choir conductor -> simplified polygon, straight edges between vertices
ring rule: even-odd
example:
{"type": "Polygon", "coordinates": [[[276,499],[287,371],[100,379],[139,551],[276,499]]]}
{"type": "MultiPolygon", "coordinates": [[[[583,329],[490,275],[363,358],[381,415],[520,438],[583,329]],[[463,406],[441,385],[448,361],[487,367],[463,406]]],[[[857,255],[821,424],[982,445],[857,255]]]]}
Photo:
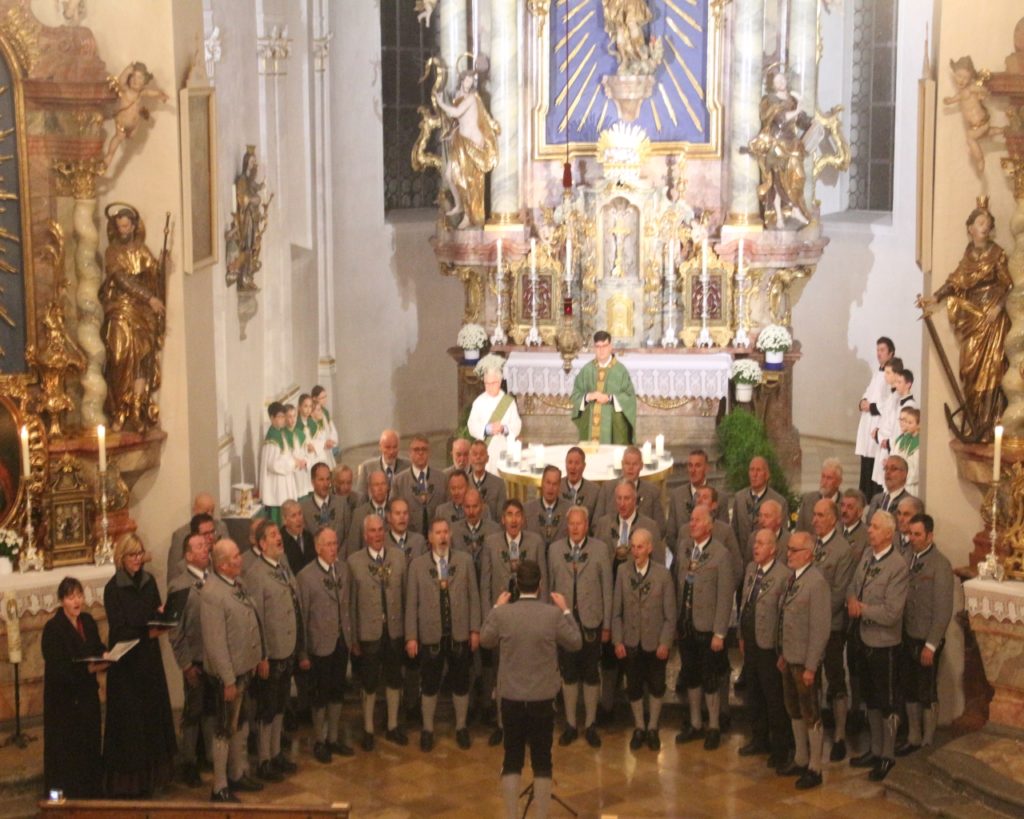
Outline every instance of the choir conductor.
{"type": "Polygon", "coordinates": [[[480,645],[490,649],[500,648],[502,660],[499,669],[500,705],[504,727],[504,760],[502,770],[502,786],[506,818],[513,819],[517,816],[517,803],[526,744],[529,743],[538,816],[547,816],[550,803],[552,768],[551,754],[554,725],[553,702],[561,685],[557,657],[558,647],[573,653],[582,648],[582,636],[564,597],[556,592],[550,594],[551,604],[539,601],[540,567],[535,561],[523,560],[517,568],[517,585],[521,595],[515,603],[509,605],[510,593],[503,592],[485,619],[480,636],[480,645]]]}

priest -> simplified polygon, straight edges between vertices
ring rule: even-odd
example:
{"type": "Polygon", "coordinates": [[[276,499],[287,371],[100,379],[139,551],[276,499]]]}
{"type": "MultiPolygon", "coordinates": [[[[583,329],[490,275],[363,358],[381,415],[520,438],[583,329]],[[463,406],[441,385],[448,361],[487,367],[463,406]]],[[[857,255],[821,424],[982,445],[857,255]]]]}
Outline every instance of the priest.
{"type": "Polygon", "coordinates": [[[484,391],[474,400],[467,423],[468,429],[473,438],[484,441],[487,445],[490,466],[489,471],[496,475],[501,454],[506,450],[508,441],[518,438],[522,426],[515,399],[502,389],[504,359],[497,355],[486,355],[476,369],[482,373],[484,391]]]}
{"type": "Polygon", "coordinates": [[[580,440],[596,440],[601,443],[628,444],[634,443],[637,409],[635,391],[628,372],[612,353],[612,339],[607,331],[599,331],[594,334],[593,343],[596,359],[584,365],[575,379],[571,400],[572,419],[577,428],[580,440]]]}

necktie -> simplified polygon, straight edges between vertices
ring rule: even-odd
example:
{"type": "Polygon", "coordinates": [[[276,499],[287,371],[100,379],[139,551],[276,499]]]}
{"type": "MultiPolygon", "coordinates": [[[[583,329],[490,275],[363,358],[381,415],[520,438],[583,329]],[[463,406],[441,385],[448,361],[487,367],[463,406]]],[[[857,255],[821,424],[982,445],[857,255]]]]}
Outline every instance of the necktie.
{"type": "Polygon", "coordinates": [[[399,549],[401,549],[404,553],[405,549],[405,545],[406,539],[404,535],[399,537],[397,541],[397,545],[399,549]]]}
{"type": "Polygon", "coordinates": [[[379,566],[383,566],[384,562],[384,556],[382,550],[374,559],[375,564],[379,566]]]}
{"type": "Polygon", "coordinates": [[[571,543],[570,554],[571,559],[573,563],[578,563],[581,555],[581,548],[580,544],[575,544],[571,543]]]}
{"type": "Polygon", "coordinates": [[[889,511],[890,501],[891,500],[888,492],[883,494],[883,498],[882,502],[881,507],[883,511],[889,511]]]}
{"type": "Polygon", "coordinates": [[[417,481],[417,491],[423,495],[426,491],[426,485],[425,472],[421,471],[418,476],[417,481]]]}
{"type": "Polygon", "coordinates": [[[84,641],[85,637],[84,625],[80,617],[76,619],[76,629],[80,638],[84,641]]]}
{"type": "Polygon", "coordinates": [[[447,580],[449,576],[448,565],[448,560],[442,556],[439,560],[439,575],[442,580],[447,580]]]}
{"type": "Polygon", "coordinates": [[[758,599],[759,594],[764,574],[763,568],[759,567],[756,572],[753,585],[747,599],[747,605],[758,599]]]}
{"type": "Polygon", "coordinates": [[[385,516],[385,512],[384,507],[376,507],[375,510],[376,513],[381,520],[384,520],[385,516]]]}
{"type": "Polygon", "coordinates": [[[389,486],[391,484],[394,472],[391,466],[387,466],[385,472],[389,486]]]}
{"type": "Polygon", "coordinates": [[[319,505],[319,523],[322,525],[326,525],[329,519],[329,514],[328,509],[329,505],[326,501],[319,505]]]}
{"type": "Polygon", "coordinates": [[[816,539],[814,551],[814,563],[820,562],[823,558],[825,553],[824,543],[820,537],[816,539]]]}
{"type": "Polygon", "coordinates": [[[518,540],[509,543],[509,554],[510,560],[515,561],[519,559],[519,544],[518,540]]]}
{"type": "Polygon", "coordinates": [[[628,545],[629,541],[630,522],[626,520],[620,520],[620,534],[619,541],[620,545],[628,545]]]}

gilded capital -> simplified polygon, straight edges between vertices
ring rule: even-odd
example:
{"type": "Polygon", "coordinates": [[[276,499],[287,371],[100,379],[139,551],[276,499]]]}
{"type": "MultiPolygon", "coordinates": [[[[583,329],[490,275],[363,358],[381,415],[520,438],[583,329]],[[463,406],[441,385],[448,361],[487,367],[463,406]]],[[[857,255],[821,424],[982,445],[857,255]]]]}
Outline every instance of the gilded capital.
{"type": "Polygon", "coordinates": [[[1024,200],[1024,156],[1011,157],[1006,157],[1001,160],[1001,165],[1003,169],[1010,177],[1013,183],[1013,189],[1015,200],[1020,201],[1024,200]]]}
{"type": "Polygon", "coordinates": [[[56,160],[53,164],[56,181],[57,196],[70,196],[77,200],[96,199],[96,178],[104,173],[107,169],[105,163],[101,159],[95,158],[76,160],[56,160]]]}

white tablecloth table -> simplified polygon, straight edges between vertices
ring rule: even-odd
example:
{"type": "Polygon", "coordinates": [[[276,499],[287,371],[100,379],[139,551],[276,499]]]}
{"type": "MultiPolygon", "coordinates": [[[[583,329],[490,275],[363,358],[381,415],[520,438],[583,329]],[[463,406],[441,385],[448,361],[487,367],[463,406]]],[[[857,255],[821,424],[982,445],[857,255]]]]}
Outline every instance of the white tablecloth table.
{"type": "Polygon", "coordinates": [[[963,583],[965,598],[965,607],[969,615],[979,616],[999,621],[1024,624],[1024,582],[1016,581],[1000,581],[974,578],[963,583]]]}

